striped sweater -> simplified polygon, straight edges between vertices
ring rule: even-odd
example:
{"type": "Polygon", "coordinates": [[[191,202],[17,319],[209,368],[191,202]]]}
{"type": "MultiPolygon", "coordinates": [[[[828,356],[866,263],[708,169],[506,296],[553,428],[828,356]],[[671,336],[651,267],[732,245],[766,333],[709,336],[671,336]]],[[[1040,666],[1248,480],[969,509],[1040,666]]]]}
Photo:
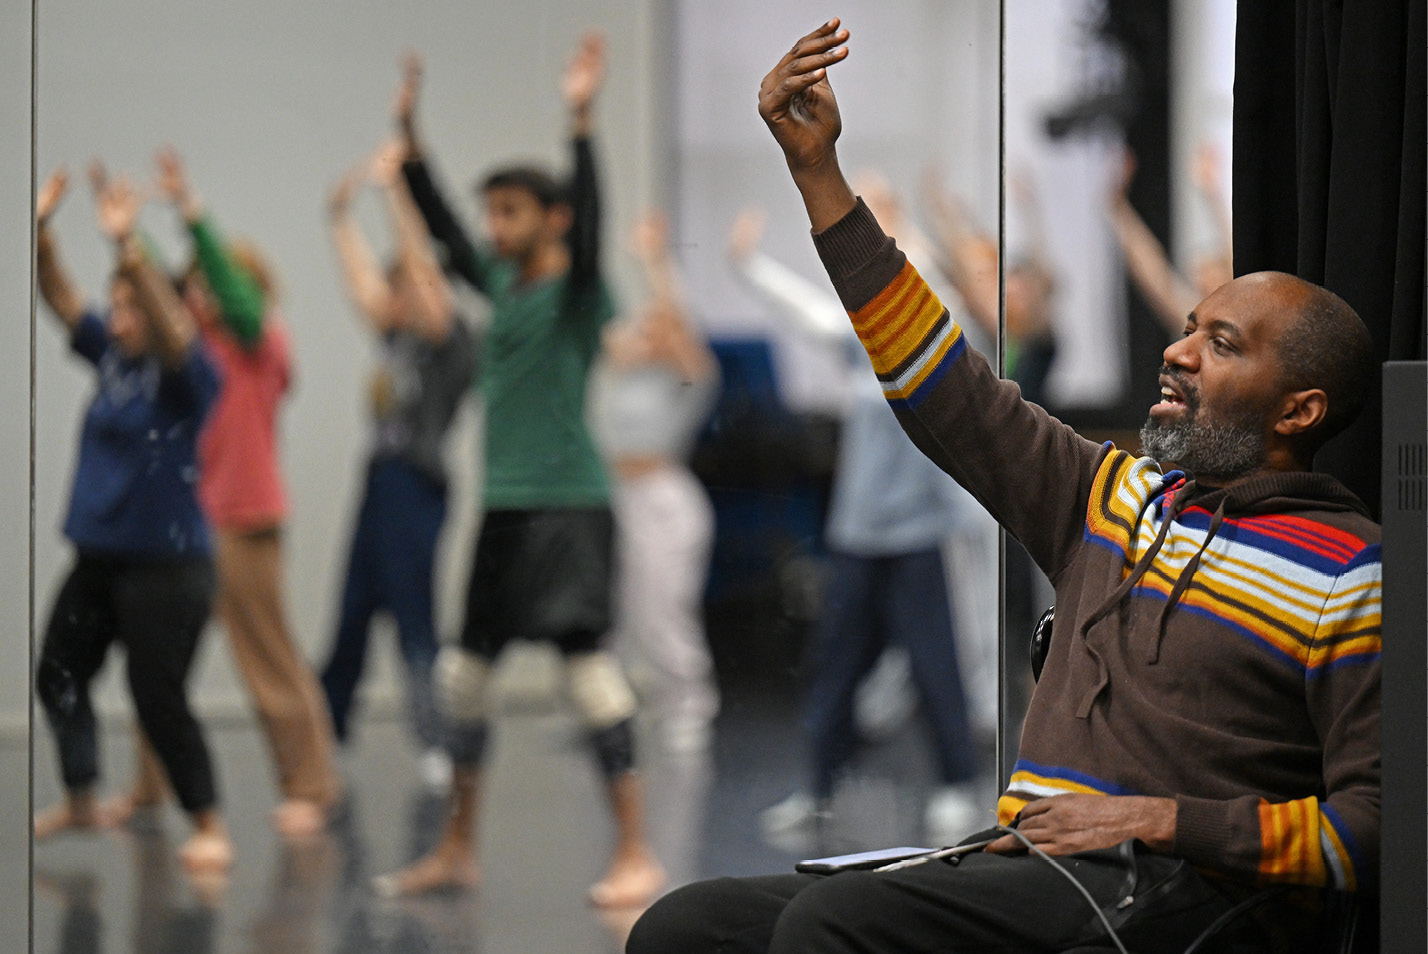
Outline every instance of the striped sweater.
{"type": "Polygon", "coordinates": [[[1205,488],[1112,446],[1089,443],[995,376],[938,300],[861,203],[845,218],[814,240],[892,406],[913,442],[968,489],[1023,544],[1056,587],[1056,613],[1050,654],[1031,703],[1013,776],[997,807],[1003,824],[1030,800],[1068,792],[1171,797],[1178,803],[1174,852],[1198,866],[1244,880],[1373,889],[1378,868],[1380,579],[1379,529],[1348,490],[1325,474],[1284,473],[1247,480],[1226,490],[1205,488]]]}

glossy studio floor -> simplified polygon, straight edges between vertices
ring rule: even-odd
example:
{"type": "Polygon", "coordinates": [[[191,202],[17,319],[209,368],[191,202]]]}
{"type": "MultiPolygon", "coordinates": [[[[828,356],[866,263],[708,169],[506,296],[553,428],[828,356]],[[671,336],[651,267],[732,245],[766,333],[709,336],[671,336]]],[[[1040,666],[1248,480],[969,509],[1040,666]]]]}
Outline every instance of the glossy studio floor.
{"type": "MultiPolygon", "coordinates": [[[[602,954],[619,951],[635,912],[601,913],[584,902],[584,889],[602,873],[610,833],[598,781],[572,719],[549,688],[549,659],[534,650],[508,662],[480,831],[483,883],[479,890],[395,901],[379,899],[367,887],[371,876],[398,867],[431,844],[443,815],[443,797],[426,786],[400,720],[380,712],[365,721],[343,763],[351,793],[346,810],[327,833],[310,841],[284,844],[266,820],[274,796],[263,742],[251,724],[240,720],[208,725],[238,859],[224,884],[197,883],[182,871],[173,852],[186,832],[185,820],[172,808],[156,823],[85,836],[60,836],[34,848],[33,951],[43,954],[408,954],[602,954]]],[[[803,766],[791,677],[724,687],[724,706],[709,747],[701,752],[676,754],[660,749],[649,726],[640,726],[652,841],[673,885],[706,876],[788,870],[798,857],[920,842],[931,772],[921,719],[890,717],[835,795],[833,819],[820,830],[801,828],[771,839],[760,833],[759,813],[797,788],[803,766]]],[[[109,726],[104,736],[105,773],[112,786],[127,777],[132,745],[127,729],[109,726]]],[[[34,750],[35,803],[46,804],[57,794],[51,742],[42,734],[34,750]]],[[[23,770],[22,749],[1,754],[7,769],[23,770]]],[[[991,805],[990,752],[983,797],[991,805]]]]}

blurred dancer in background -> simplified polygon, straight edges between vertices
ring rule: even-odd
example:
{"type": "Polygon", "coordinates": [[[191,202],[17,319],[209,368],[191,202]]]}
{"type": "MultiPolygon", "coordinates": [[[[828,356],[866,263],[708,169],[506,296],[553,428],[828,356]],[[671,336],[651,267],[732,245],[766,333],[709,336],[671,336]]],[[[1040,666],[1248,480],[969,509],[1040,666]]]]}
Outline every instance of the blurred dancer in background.
{"type": "Polygon", "coordinates": [[[479,189],[491,248],[472,243],[436,185],[414,126],[421,67],[410,61],[397,104],[407,159],[403,171],[422,214],[449,267],[492,303],[492,319],[482,384],[486,402],[484,516],[473,556],[460,644],[443,648],[437,673],[453,763],[452,809],[446,828],[434,851],[400,872],[378,878],[374,888],[386,895],[476,884],[475,839],[480,779],[491,713],[493,661],[512,638],[550,641],[562,652],[567,688],[605,782],[617,836],[608,870],[589,890],[590,901],[604,907],[631,907],[649,900],[666,877],[646,842],[643,785],[635,770],[632,724],[636,699],[615,657],[601,646],[610,624],[613,536],[609,481],[584,419],[587,376],[599,350],[600,331],[615,312],[600,266],[600,203],[591,139],[594,104],[605,71],[604,38],[587,32],[565,72],[562,88],[571,123],[574,169],[568,187],[535,166],[511,166],[488,175],[479,189]]]}
{"type": "Polygon", "coordinates": [[[434,607],[435,564],[438,539],[446,514],[445,442],[452,422],[471,385],[478,361],[474,337],[454,308],[452,294],[400,172],[402,149],[394,141],[342,178],[330,200],[332,233],[348,295],[378,340],[379,362],[371,383],[372,438],[364,491],[353,532],[336,633],[322,679],[339,741],[349,739],[355,691],[363,671],[372,617],[384,609],[394,618],[405,665],[412,729],[423,751],[421,769],[426,784],[442,789],[451,779],[431,677],[438,651],[434,607]],[[355,191],[365,183],[380,188],[395,237],[395,255],[384,271],[350,213],[355,191]]]}
{"type": "Polygon", "coordinates": [[[635,225],[632,244],[644,270],[651,297],[635,315],[605,327],[602,359],[592,379],[592,419],[597,441],[610,463],[614,478],[612,504],[616,519],[615,648],[650,707],[660,740],[672,752],[705,750],[720,702],[702,618],[702,600],[713,542],[714,514],[708,495],[685,464],[695,440],[718,398],[719,374],[715,357],[688,314],[669,246],[668,223],[660,213],[649,213],[635,225]]]}
{"type": "MultiPolygon", "coordinates": [[[[908,653],[913,681],[932,732],[940,787],[929,799],[924,821],[930,839],[961,832],[974,821],[975,801],[970,787],[978,768],[977,740],[970,728],[958,657],[942,546],[958,527],[962,511],[977,504],[909,442],[886,402],[864,352],[837,299],[757,250],[764,217],[760,210],[746,210],[737,221],[730,242],[731,259],[742,277],[803,335],[844,357],[856,387],[845,419],[825,535],[830,562],[824,601],[808,652],[803,724],[811,755],[810,789],[796,792],[761,815],[764,832],[774,836],[828,818],[835,784],[854,754],[859,740],[854,720],[854,696],[859,684],[889,645],[902,646],[908,653]]],[[[920,257],[928,254],[885,181],[867,175],[859,181],[860,193],[892,223],[891,228],[920,257]]]]}
{"type": "MultiPolygon", "coordinates": [[[[290,337],[276,303],[275,280],[262,254],[245,240],[225,241],[192,185],[179,154],[169,147],[157,153],[157,188],[179,213],[193,246],[193,259],[178,281],[185,305],[197,320],[203,343],[222,374],[222,390],[199,440],[199,497],[214,534],[218,583],[216,605],[237,670],[247,688],[268,743],[283,800],[272,812],[273,827],[287,837],[304,837],[319,832],[341,797],[342,785],[334,762],[332,722],[316,678],[292,639],[285,602],[282,535],[289,508],[278,456],[277,414],[293,379],[290,337]]],[[[115,799],[115,817],[160,805],[164,792],[163,778],[150,744],[139,734],[139,774],[131,794],[115,799]]]]}
{"type": "Polygon", "coordinates": [[[36,689],[57,742],[65,800],[34,817],[37,840],[65,830],[99,828],[111,821],[93,793],[99,777],[97,725],[89,688],[114,642],[125,647],[128,684],[138,719],[195,831],[179,850],[185,866],[194,873],[220,873],[231,864],[232,848],[219,808],[214,772],[202,731],[190,708],[184,685],[213,602],[214,574],[210,538],[195,488],[199,431],[219,396],[220,376],[201,343],[197,325],[167,280],[146,256],[134,229],[143,200],[127,178],[108,180],[97,162],[92,171],[100,228],[115,243],[116,261],[107,316],[87,306],[62,264],[49,222],[66,190],[67,176],[61,168],[44,183],[37,198],[38,278],[42,298],[67,331],[73,351],[96,369],[98,388],[86,411],[65,530],[77,550],[76,560],[56,598],[41,646],[36,689]]]}

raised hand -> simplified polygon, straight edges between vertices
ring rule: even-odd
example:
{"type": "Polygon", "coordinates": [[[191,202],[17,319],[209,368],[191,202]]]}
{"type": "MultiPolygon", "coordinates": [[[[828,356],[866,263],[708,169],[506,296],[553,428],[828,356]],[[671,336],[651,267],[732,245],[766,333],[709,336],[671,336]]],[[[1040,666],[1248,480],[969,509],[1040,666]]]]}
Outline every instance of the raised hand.
{"type": "Polygon", "coordinates": [[[68,191],[68,172],[64,165],[60,165],[51,173],[38,190],[36,204],[36,220],[41,225],[46,224],[68,191]]]}
{"type": "Polygon", "coordinates": [[[420,91],[423,66],[421,55],[414,51],[408,51],[403,60],[402,67],[403,78],[395,99],[393,110],[395,120],[408,153],[415,153],[417,140],[415,125],[415,113],[420,91]]]}
{"type": "Polygon", "coordinates": [[[662,211],[651,210],[640,217],[635,223],[631,232],[631,243],[637,258],[646,263],[661,261],[669,255],[669,229],[668,220],[662,211]]]}
{"type": "Polygon", "coordinates": [[[799,40],[762,81],[759,94],[759,112],[782,149],[792,171],[817,167],[834,156],[834,144],[841,131],[841,119],[835,97],[827,78],[827,67],[845,58],[849,49],[843,45],[850,33],[839,27],[840,21],[834,18],[799,40]]]}
{"type": "Polygon", "coordinates": [[[370,163],[363,163],[355,166],[344,173],[334,187],[329,197],[329,213],[335,216],[343,214],[347,211],[358,188],[370,173],[370,163]]]}
{"type": "Polygon", "coordinates": [[[740,210],[731,227],[728,240],[730,257],[737,263],[746,259],[756,251],[763,236],[768,220],[768,213],[760,206],[749,206],[740,210]]]}
{"type": "Polygon", "coordinates": [[[180,156],[172,146],[166,146],[157,152],[155,185],[159,193],[171,202],[186,220],[194,221],[201,215],[202,209],[201,204],[189,181],[185,167],[180,156]]]}
{"type": "Polygon", "coordinates": [[[763,80],[759,94],[759,112],[782,149],[814,230],[822,231],[834,225],[856,207],[858,201],[839,168],[834,144],[841,132],[841,116],[827,77],[827,67],[845,58],[849,48],[840,45],[850,36],[836,17],[798,41],[763,80]]]}
{"type": "Polygon", "coordinates": [[[96,210],[100,229],[117,242],[123,242],[131,236],[145,197],[134,185],[128,176],[122,175],[115,179],[109,179],[99,166],[99,174],[91,173],[91,180],[96,183],[96,210]]]}
{"type": "Polygon", "coordinates": [[[1220,160],[1219,151],[1213,143],[1207,141],[1198,145],[1193,155],[1190,170],[1192,181],[1201,192],[1216,197],[1221,193],[1220,160]]]}
{"type": "Polygon", "coordinates": [[[598,30],[589,30],[584,33],[575,52],[566,66],[561,85],[562,93],[567,107],[579,126],[588,125],[590,109],[603,82],[606,62],[604,33],[598,30]]]}
{"type": "Polygon", "coordinates": [[[104,189],[108,179],[107,169],[101,159],[94,157],[87,168],[87,177],[96,196],[104,189]]]}
{"type": "Polygon", "coordinates": [[[403,140],[394,138],[383,143],[368,160],[366,172],[368,180],[379,187],[386,188],[396,184],[401,174],[401,167],[407,156],[407,145],[403,140]]]}

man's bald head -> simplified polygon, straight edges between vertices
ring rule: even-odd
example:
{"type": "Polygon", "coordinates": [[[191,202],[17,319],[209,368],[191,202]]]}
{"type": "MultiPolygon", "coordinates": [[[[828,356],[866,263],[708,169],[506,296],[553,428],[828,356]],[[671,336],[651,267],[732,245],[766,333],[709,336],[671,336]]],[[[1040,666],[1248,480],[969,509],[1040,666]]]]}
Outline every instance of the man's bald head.
{"type": "Polygon", "coordinates": [[[1372,336],[1361,318],[1342,298],[1325,288],[1285,273],[1264,272],[1244,277],[1262,283],[1288,312],[1280,335],[1280,383],[1286,392],[1320,389],[1327,396],[1327,408],[1323,421],[1304,436],[1311,453],[1354,421],[1362,409],[1373,380],[1375,360],[1372,336]]]}

